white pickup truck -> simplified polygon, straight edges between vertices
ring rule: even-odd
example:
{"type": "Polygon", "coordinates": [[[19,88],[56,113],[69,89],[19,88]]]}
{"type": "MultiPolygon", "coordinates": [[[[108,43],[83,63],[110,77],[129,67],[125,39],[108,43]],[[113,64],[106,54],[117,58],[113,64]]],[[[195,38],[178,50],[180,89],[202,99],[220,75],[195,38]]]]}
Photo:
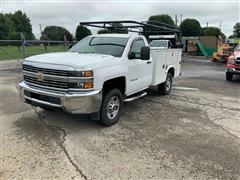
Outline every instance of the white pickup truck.
{"type": "Polygon", "coordinates": [[[21,99],[26,103],[46,109],[57,108],[73,114],[91,114],[92,119],[97,119],[102,125],[109,126],[117,122],[123,108],[123,102],[128,102],[146,95],[145,90],[152,86],[158,86],[159,93],[165,95],[170,93],[172,85],[172,78],[179,76],[182,54],[182,49],[166,49],[155,47],[149,48],[148,43],[145,37],[141,35],[121,34],[102,34],[100,35],[92,35],[85,38],[80,41],[67,52],[41,54],[26,58],[23,62],[23,75],[24,79],[19,83],[19,88],[21,99]]]}

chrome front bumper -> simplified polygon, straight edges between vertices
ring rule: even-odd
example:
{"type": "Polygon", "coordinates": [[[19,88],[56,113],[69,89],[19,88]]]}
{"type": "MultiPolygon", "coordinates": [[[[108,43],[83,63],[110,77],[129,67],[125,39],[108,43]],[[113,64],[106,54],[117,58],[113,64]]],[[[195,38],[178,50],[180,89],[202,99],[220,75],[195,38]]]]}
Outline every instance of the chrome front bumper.
{"type": "Polygon", "coordinates": [[[27,85],[24,81],[21,81],[18,85],[18,87],[20,95],[22,101],[25,102],[36,105],[36,104],[53,107],[58,108],[60,108],[67,112],[74,114],[86,114],[98,112],[100,110],[102,101],[102,95],[101,91],[93,91],[77,93],[66,93],[54,92],[40,89],[31,87],[27,85]],[[49,98],[50,99],[54,98],[58,100],[56,104],[56,102],[52,102],[47,100],[49,98]],[[43,98],[39,98],[43,96],[45,97],[43,98]],[[26,94],[30,94],[30,95],[26,95],[26,94]],[[34,96],[31,95],[32,93],[34,96]]]}
{"type": "Polygon", "coordinates": [[[240,71],[238,67],[237,69],[235,68],[227,68],[225,71],[232,74],[239,75],[240,75],[240,71]]]}

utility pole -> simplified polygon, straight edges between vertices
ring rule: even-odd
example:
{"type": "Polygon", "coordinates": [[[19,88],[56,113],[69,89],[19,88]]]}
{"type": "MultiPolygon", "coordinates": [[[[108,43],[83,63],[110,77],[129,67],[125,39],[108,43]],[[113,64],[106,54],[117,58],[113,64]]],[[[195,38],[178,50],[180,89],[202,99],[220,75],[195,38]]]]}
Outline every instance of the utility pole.
{"type": "Polygon", "coordinates": [[[175,24],[177,27],[178,22],[177,15],[175,15],[175,24]]]}
{"type": "Polygon", "coordinates": [[[208,28],[208,23],[207,21],[206,27],[208,28]]]}
{"type": "Polygon", "coordinates": [[[182,13],[180,16],[180,25],[182,22],[182,13]]]}
{"type": "Polygon", "coordinates": [[[221,32],[222,24],[222,23],[220,21],[219,28],[220,26],[220,30],[221,32]]]}
{"type": "Polygon", "coordinates": [[[40,39],[42,36],[42,26],[43,25],[39,24],[40,32],[40,39]]]}

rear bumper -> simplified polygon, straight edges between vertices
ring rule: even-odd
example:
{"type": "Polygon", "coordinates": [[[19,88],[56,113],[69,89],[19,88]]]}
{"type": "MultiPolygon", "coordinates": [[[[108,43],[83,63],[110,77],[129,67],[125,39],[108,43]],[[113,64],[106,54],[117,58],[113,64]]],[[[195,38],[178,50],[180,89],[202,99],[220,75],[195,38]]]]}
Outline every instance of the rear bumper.
{"type": "Polygon", "coordinates": [[[88,114],[97,112],[100,110],[102,101],[102,95],[101,91],[93,91],[77,93],[62,93],[49,91],[35,88],[29,86],[23,81],[22,81],[18,84],[18,88],[20,96],[22,101],[36,106],[40,105],[52,107],[56,108],[60,108],[67,112],[74,114],[88,114]]]}

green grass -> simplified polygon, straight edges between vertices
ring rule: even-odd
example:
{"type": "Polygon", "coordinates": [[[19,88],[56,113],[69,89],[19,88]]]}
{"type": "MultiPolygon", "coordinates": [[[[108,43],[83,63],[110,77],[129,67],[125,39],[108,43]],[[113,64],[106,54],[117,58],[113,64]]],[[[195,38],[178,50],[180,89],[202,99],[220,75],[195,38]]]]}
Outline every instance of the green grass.
{"type": "MultiPolygon", "coordinates": [[[[10,60],[21,59],[22,57],[22,52],[21,45],[18,49],[18,46],[0,46],[0,60],[10,60]]],[[[55,45],[50,46],[47,46],[47,50],[45,50],[45,48],[41,46],[30,46],[25,48],[26,56],[26,57],[38,54],[40,54],[52,52],[62,52],[66,51],[66,47],[65,47],[61,45],[55,45]]]]}

